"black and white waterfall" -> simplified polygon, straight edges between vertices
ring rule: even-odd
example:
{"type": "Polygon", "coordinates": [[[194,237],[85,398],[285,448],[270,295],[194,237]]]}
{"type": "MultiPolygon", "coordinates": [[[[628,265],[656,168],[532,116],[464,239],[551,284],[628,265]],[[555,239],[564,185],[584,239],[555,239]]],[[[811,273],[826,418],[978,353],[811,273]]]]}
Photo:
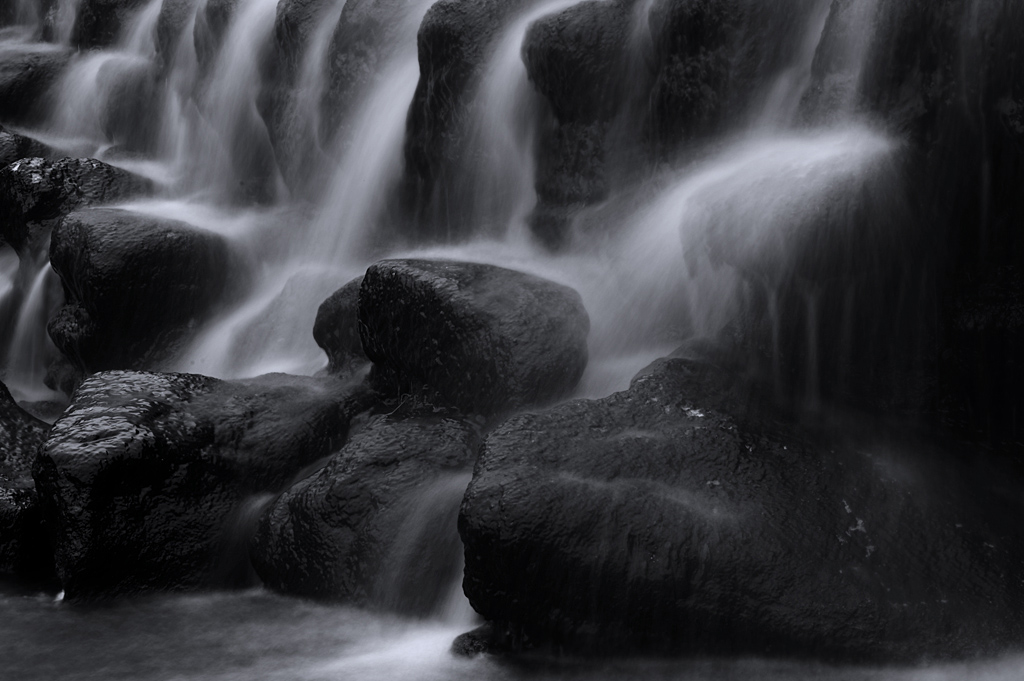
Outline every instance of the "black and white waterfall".
{"type": "Polygon", "coordinates": [[[0,677],[24,679],[551,679],[1016,679],[1024,668],[1024,58],[1024,4],[1018,0],[0,0],[0,660],[0,677]]]}

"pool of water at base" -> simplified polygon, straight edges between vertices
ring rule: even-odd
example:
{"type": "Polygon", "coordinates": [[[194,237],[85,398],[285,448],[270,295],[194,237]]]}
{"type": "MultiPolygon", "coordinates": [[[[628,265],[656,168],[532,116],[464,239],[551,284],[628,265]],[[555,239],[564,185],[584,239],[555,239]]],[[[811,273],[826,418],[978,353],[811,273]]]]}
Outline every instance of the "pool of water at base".
{"type": "Polygon", "coordinates": [[[0,584],[0,679],[24,681],[128,680],[137,681],[497,681],[725,681],[952,681],[956,680],[1005,681],[1024,679],[1024,653],[955,663],[901,667],[834,666],[816,662],[748,658],[718,659],[510,660],[486,655],[467,660],[450,654],[451,640],[474,624],[408,619],[359,609],[283,597],[261,590],[149,597],[87,607],[56,601],[52,594],[24,593],[0,584]]]}

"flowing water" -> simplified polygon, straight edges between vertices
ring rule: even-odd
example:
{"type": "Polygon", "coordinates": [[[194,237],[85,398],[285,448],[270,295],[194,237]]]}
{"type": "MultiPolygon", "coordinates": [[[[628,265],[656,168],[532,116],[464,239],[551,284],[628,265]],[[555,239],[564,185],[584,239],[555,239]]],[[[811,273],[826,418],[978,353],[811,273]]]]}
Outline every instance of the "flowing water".
{"type": "MultiPolygon", "coordinates": [[[[516,268],[568,284],[580,292],[591,316],[590,363],[578,393],[597,397],[625,387],[637,370],[691,338],[724,338],[758,296],[764,298],[777,387],[782,391],[786,293],[797,286],[806,370],[799,372],[807,402],[820,400],[822,367],[830,360],[820,326],[836,293],[803,267],[821,240],[846,239],[853,222],[821,220],[861,196],[877,197],[902,141],[854,115],[853,103],[869,41],[874,0],[846,3],[846,36],[838,42],[841,95],[832,124],[812,130],[798,126],[798,109],[833,2],[819,0],[798,18],[803,34],[762,98],[729,133],[613,191],[608,200],[582,210],[576,221],[593,229],[568,252],[552,253],[534,244],[525,221],[536,200],[534,155],[545,105],[530,84],[521,57],[522,38],[533,21],[573,6],[575,0],[540,0],[510,19],[495,38],[467,106],[466,150],[450,189],[476,233],[462,243],[411,247],[394,239],[386,223],[401,175],[408,108],[420,76],[415,33],[433,0],[398,2],[366,83],[328,148],[321,109],[334,27],[344,16],[345,0],[325,3],[300,62],[292,126],[311,146],[309,162],[319,179],[308,193],[287,189],[259,108],[266,62],[272,51],[277,0],[239,0],[213,55],[196,50],[208,3],[193,3],[169,57],[158,54],[157,31],[163,0],[140,3],[114,47],[76,53],[53,92],[51,115],[28,132],[63,150],[94,155],[153,178],[162,185],[161,197],[124,205],[128,210],[178,219],[225,236],[240,264],[246,292],[230,302],[166,368],[237,379],[275,371],[312,374],[327,364],[310,335],[318,303],[383,256],[453,257],[516,268]],[[140,108],[124,117],[128,100],[140,108]]],[[[1014,679],[1024,665],[1020,657],[915,668],[833,667],[816,663],[747,659],[573,661],[461,659],[447,653],[453,637],[476,625],[460,588],[461,552],[452,521],[469,475],[456,475],[408,501],[408,519],[377,587],[375,610],[323,605],[279,597],[260,590],[151,598],[89,608],[62,603],[47,596],[0,589],[0,677],[15,679],[609,679],[1014,679]],[[415,576],[427,564],[439,565],[426,585],[415,576]]],[[[54,351],[44,331],[59,288],[52,270],[0,249],[0,351],[6,353],[0,373],[21,401],[53,399],[41,382],[54,351]]],[[[16,49],[43,33],[40,5],[18,0],[18,21],[35,32],[0,32],[0,47],[16,49]]],[[[656,2],[644,1],[632,11],[630,64],[641,65],[651,39],[649,16],[656,2]]],[[[70,45],[79,0],[56,0],[46,19],[55,45],[70,45]]],[[[858,301],[852,286],[837,296],[852,310],[858,301]]],[[[853,343],[845,330],[839,346],[853,343]]]]}

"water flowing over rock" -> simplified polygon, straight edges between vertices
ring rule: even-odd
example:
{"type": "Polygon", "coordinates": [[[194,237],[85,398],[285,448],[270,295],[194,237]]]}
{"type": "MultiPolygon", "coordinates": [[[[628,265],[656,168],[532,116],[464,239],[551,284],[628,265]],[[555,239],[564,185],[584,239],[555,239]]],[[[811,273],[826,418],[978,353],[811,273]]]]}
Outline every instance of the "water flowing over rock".
{"type": "Polygon", "coordinates": [[[51,157],[56,155],[56,151],[37,140],[6,129],[0,126],[0,169],[20,159],[31,157],[51,157]]]}
{"type": "Polygon", "coordinates": [[[462,239],[477,225],[455,223],[452,219],[453,209],[462,197],[451,197],[449,184],[460,160],[468,152],[466,122],[469,97],[476,88],[496,36],[514,14],[529,4],[523,0],[509,1],[441,0],[431,6],[424,18],[417,38],[420,78],[409,111],[404,151],[406,170],[404,192],[416,237],[447,241],[462,239]]]}
{"type": "Polygon", "coordinates": [[[273,375],[230,383],[198,375],[114,371],[93,375],[76,392],[72,405],[54,425],[34,474],[61,583],[68,597],[81,599],[154,590],[176,590],[228,585],[236,581],[246,565],[245,555],[230,555],[228,549],[239,542],[233,526],[254,496],[283,490],[301,470],[334,450],[345,439],[350,419],[373,402],[366,390],[333,380],[273,375]]]}
{"type": "Polygon", "coordinates": [[[359,292],[359,322],[363,349],[375,365],[376,382],[382,394],[395,396],[424,388],[440,396],[440,403],[454,405],[467,413],[490,415],[552,401],[567,394],[575,387],[586,365],[589,319],[577,292],[544,279],[499,267],[451,261],[395,260],[378,262],[367,270],[359,292]]]}
{"type": "Polygon", "coordinates": [[[151,193],[154,189],[151,181],[94,159],[63,158],[52,160],[41,158],[23,158],[0,170],[0,238],[24,256],[44,247],[52,229],[61,218],[79,208],[112,203],[151,193]]]}
{"type": "Polygon", "coordinates": [[[328,372],[336,375],[350,372],[367,361],[361,341],[358,323],[358,300],[363,277],[358,277],[334,293],[319,306],[313,329],[313,335],[317,343],[328,355],[328,372]]]}
{"type": "Polygon", "coordinates": [[[50,249],[50,262],[61,279],[65,293],[65,304],[48,324],[49,335],[63,354],[85,373],[121,368],[148,368],[164,356],[221,300],[230,280],[233,267],[226,241],[222,237],[177,221],[161,219],[118,209],[102,208],[74,212],[64,218],[53,232],[50,249]]]}
{"type": "Polygon", "coordinates": [[[322,68],[326,58],[326,45],[317,44],[316,37],[322,36],[321,42],[325,42],[337,21],[335,6],[341,11],[340,3],[330,0],[287,0],[278,4],[274,28],[274,55],[270,62],[270,72],[265,77],[257,102],[260,113],[267,126],[278,162],[287,183],[294,193],[305,196],[316,195],[310,186],[323,172],[324,162],[319,125],[319,100],[322,95],[322,68]],[[308,69],[321,77],[316,83],[304,78],[308,69]],[[313,64],[306,69],[306,60],[312,60],[313,64]]]}
{"type": "Polygon", "coordinates": [[[5,385],[0,382],[0,575],[14,575],[36,581],[45,581],[53,572],[52,557],[44,537],[34,484],[31,475],[33,463],[46,438],[50,426],[22,410],[15,402],[5,385]]]}
{"type": "Polygon", "coordinates": [[[543,413],[514,417],[488,435],[460,514],[459,527],[466,549],[466,592],[474,608],[494,623],[495,635],[504,645],[590,651],[734,652],[915,659],[922,654],[959,655],[969,651],[997,649],[1021,635],[1020,532],[995,502],[973,503],[991,482],[973,490],[968,476],[936,457],[920,460],[885,451],[850,451],[807,440],[781,425],[740,421],[728,378],[715,366],[683,359],[660,360],[636,377],[630,389],[597,401],[573,401],[543,413]]]}
{"type": "Polygon", "coordinates": [[[450,564],[457,541],[450,525],[467,478],[463,477],[448,508],[418,507],[417,498],[430,496],[435,487],[455,475],[467,472],[476,455],[480,440],[473,425],[457,417],[406,408],[396,415],[373,417],[320,471],[297,483],[279,497],[263,516],[252,546],[253,562],[260,577],[270,588],[298,595],[404,608],[425,614],[435,610],[459,564],[450,564]],[[403,527],[423,521],[421,515],[443,512],[424,528],[426,536],[403,536],[403,527]],[[384,577],[405,567],[413,575],[395,575],[398,583],[387,583],[384,577]],[[398,564],[403,551],[413,554],[398,564]],[[406,598],[396,597],[395,591],[405,591],[406,598]]]}
{"type": "Polygon", "coordinates": [[[544,243],[555,246],[564,242],[568,207],[594,203],[607,197],[609,191],[605,165],[605,135],[621,101],[621,78],[617,68],[623,61],[629,27],[630,3],[593,1],[578,4],[554,16],[542,19],[532,25],[524,41],[523,56],[530,79],[551,105],[556,123],[547,130],[540,143],[537,182],[539,206],[533,217],[533,229],[544,243]]]}
{"type": "Polygon", "coordinates": [[[123,28],[129,23],[135,12],[142,8],[149,0],[82,0],[79,4],[72,36],[72,42],[78,49],[91,49],[113,45],[117,40],[123,28]]]}
{"type": "Polygon", "coordinates": [[[44,105],[44,99],[48,89],[59,77],[62,70],[68,63],[70,56],[68,52],[52,47],[33,49],[8,48],[5,46],[0,49],[0,123],[13,124],[29,122],[38,118],[44,105]]]}
{"type": "Polygon", "coordinates": [[[382,75],[382,70],[395,47],[394,40],[402,30],[404,4],[395,0],[346,0],[328,48],[327,59],[327,81],[322,97],[321,109],[324,123],[325,139],[331,139],[341,125],[345,123],[348,113],[358,109],[357,101],[374,79],[382,75]]]}

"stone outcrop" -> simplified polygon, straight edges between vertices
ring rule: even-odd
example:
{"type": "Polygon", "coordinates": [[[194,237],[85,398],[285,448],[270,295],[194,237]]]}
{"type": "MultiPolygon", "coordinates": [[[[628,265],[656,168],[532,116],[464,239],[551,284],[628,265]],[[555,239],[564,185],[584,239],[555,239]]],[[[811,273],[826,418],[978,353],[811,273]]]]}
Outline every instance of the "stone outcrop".
{"type": "Polygon", "coordinates": [[[111,203],[151,193],[154,187],[149,180],[94,159],[63,158],[51,160],[35,157],[23,158],[0,169],[0,238],[14,248],[23,257],[40,249],[58,221],[72,211],[89,206],[111,203]]]}
{"type": "Polygon", "coordinates": [[[490,415],[550,402],[568,394],[579,380],[586,366],[589,318],[577,293],[564,286],[524,273],[488,265],[452,261],[388,260],[376,263],[366,271],[359,293],[359,323],[363,350],[374,364],[375,382],[382,394],[392,396],[423,389],[435,394],[437,403],[453,405],[467,413],[490,415]]]}
{"type": "Polygon", "coordinates": [[[373,417],[321,470],[299,482],[277,498],[262,517],[252,545],[253,564],[265,584],[276,590],[298,595],[390,607],[426,615],[435,609],[461,569],[454,520],[480,440],[473,426],[455,415],[433,414],[429,408],[420,413],[406,408],[397,414],[373,417]]]}
{"type": "Polygon", "coordinates": [[[227,243],[221,236],[182,223],[118,209],[89,209],[68,214],[53,232],[50,248],[50,263],[62,280],[66,303],[47,324],[50,337],[65,356],[86,373],[110,369],[145,368],[166,355],[206,317],[226,293],[233,269],[227,243]]]}
{"type": "Polygon", "coordinates": [[[48,90],[57,80],[70,58],[70,52],[50,46],[20,49],[15,46],[0,50],[0,123],[11,124],[27,124],[35,122],[42,113],[45,104],[44,98],[48,90]]]}
{"type": "Polygon", "coordinates": [[[69,598],[84,599],[157,590],[177,590],[231,585],[246,577],[247,560],[242,546],[249,530],[245,525],[271,495],[285,488],[304,469],[336,449],[345,439],[351,418],[373,402],[366,390],[333,380],[275,375],[231,383],[197,375],[114,371],[93,375],[79,387],[69,408],[53,426],[34,474],[61,584],[69,598]]]}
{"type": "Polygon", "coordinates": [[[322,303],[318,309],[313,329],[313,334],[318,346],[324,350],[328,357],[328,372],[336,375],[350,373],[367,361],[361,342],[358,320],[358,299],[363,277],[358,277],[334,293],[322,303]]]}
{"type": "Polygon", "coordinates": [[[990,474],[978,477],[934,453],[921,457],[873,447],[852,451],[797,436],[785,426],[737,409],[727,376],[714,366],[683,359],[665,359],[640,372],[629,389],[597,401],[576,400],[542,413],[515,416],[489,434],[462,506],[458,527],[466,549],[465,591],[473,607],[493,624],[492,641],[504,646],[597,652],[743,653],[886,659],[960,655],[1000,649],[1019,639],[1022,628],[1021,542],[1012,512],[1013,494],[996,495],[990,474]]]}
{"type": "Polygon", "coordinates": [[[14,576],[35,582],[45,582],[53,576],[52,556],[44,533],[34,483],[31,474],[33,464],[47,436],[49,425],[33,417],[18,406],[5,386],[0,382],[0,575],[14,576]]]}

